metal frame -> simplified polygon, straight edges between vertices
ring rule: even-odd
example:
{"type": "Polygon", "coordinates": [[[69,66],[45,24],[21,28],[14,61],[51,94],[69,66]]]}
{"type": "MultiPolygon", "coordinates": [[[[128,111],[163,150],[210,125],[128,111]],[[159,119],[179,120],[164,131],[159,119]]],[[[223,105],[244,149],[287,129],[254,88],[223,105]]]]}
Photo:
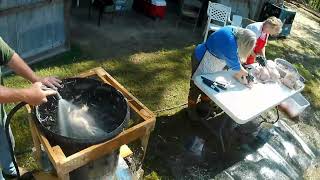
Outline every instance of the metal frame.
{"type": "MultiPolygon", "coordinates": [[[[213,116],[210,116],[210,115],[204,118],[201,118],[200,121],[205,127],[209,129],[209,131],[217,137],[219,138],[223,153],[227,152],[226,151],[225,142],[223,135],[223,132],[226,126],[228,119],[223,119],[219,127],[218,131],[212,127],[208,121],[213,120],[217,120],[216,118],[220,117],[222,114],[226,114],[225,113],[223,110],[222,112],[213,116]]],[[[266,119],[262,116],[260,114],[260,117],[264,120],[260,122],[258,127],[260,127],[262,123],[268,123],[273,124],[277,123],[280,117],[279,112],[278,106],[275,107],[277,114],[277,116],[275,121],[271,121],[271,122],[266,119]]],[[[237,123],[237,126],[233,128],[232,129],[232,130],[236,128],[238,125],[237,123]]]]}

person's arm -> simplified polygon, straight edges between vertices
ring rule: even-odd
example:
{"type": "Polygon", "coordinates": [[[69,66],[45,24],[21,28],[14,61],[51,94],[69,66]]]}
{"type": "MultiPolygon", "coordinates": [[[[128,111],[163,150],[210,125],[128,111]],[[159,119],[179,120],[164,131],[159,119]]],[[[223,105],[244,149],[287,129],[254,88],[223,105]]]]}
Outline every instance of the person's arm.
{"type": "Polygon", "coordinates": [[[51,88],[60,87],[60,85],[61,81],[56,78],[52,77],[48,77],[42,78],[38,77],[33,71],[22,59],[17,53],[14,53],[11,59],[8,63],[7,65],[17,74],[28,80],[32,83],[38,82],[42,82],[45,85],[51,87],[51,88]]]}
{"type": "Polygon", "coordinates": [[[266,58],[265,51],[265,47],[263,47],[263,49],[261,51],[261,55],[266,58]]]}
{"type": "Polygon", "coordinates": [[[241,67],[239,71],[235,72],[234,76],[238,79],[242,78],[243,77],[248,75],[248,73],[246,69],[244,69],[244,68],[241,64],[241,67]]]}
{"type": "Polygon", "coordinates": [[[242,78],[243,77],[248,75],[248,73],[242,66],[240,62],[242,62],[241,61],[238,55],[237,48],[235,45],[229,44],[230,48],[226,49],[226,51],[224,52],[226,59],[226,63],[228,67],[234,71],[235,71],[234,77],[238,80],[242,78]]]}
{"type": "Polygon", "coordinates": [[[23,88],[17,89],[19,88],[9,88],[2,86],[0,86],[0,102],[1,104],[6,103],[11,103],[20,102],[22,101],[27,103],[31,105],[38,105],[42,103],[47,102],[47,100],[46,96],[56,94],[56,91],[52,90],[48,90],[44,91],[41,89],[42,83],[38,82],[35,82],[31,87],[27,88],[23,88]]]}
{"type": "Polygon", "coordinates": [[[21,58],[17,53],[14,53],[11,59],[8,63],[8,67],[14,71],[17,74],[28,80],[32,83],[34,83],[38,81],[39,79],[33,71],[21,58]]]}
{"type": "Polygon", "coordinates": [[[248,75],[247,69],[246,71],[243,66],[239,63],[240,64],[231,68],[234,72],[235,71],[234,75],[233,76],[240,82],[244,84],[248,84],[246,82],[242,80],[242,79],[248,75]]]}
{"type": "Polygon", "coordinates": [[[237,54],[234,55],[228,58],[228,60],[226,62],[228,67],[234,71],[235,71],[234,76],[233,74],[234,78],[235,78],[240,82],[244,84],[248,84],[244,82],[246,81],[241,80],[248,75],[248,73],[240,63],[240,59],[238,58],[237,54]]]}

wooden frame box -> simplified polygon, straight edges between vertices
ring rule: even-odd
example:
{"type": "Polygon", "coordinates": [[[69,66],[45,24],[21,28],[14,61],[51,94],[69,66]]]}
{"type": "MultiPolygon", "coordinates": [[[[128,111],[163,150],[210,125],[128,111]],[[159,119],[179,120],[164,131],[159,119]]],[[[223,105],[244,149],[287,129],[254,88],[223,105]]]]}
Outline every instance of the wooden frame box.
{"type": "MultiPolygon", "coordinates": [[[[41,154],[41,145],[42,145],[55,169],[59,178],[62,180],[70,180],[69,173],[74,170],[90,162],[100,158],[116,149],[119,149],[122,145],[130,143],[136,140],[140,140],[143,151],[143,159],[145,155],[150,134],[154,128],[156,119],[154,113],[151,111],[130,93],[108,73],[102,68],[98,67],[81,74],[76,77],[92,77],[97,78],[103,82],[111,85],[121,92],[127,99],[130,109],[131,117],[135,117],[139,123],[134,124],[133,126],[125,130],[114,138],[100,144],[94,145],[80,151],[67,157],[65,155],[59,145],[52,146],[44,135],[36,128],[36,127],[31,115],[29,119],[34,145],[36,150],[35,153],[36,158],[39,162],[41,154]]],[[[30,114],[32,109],[28,108],[30,114]]]]}

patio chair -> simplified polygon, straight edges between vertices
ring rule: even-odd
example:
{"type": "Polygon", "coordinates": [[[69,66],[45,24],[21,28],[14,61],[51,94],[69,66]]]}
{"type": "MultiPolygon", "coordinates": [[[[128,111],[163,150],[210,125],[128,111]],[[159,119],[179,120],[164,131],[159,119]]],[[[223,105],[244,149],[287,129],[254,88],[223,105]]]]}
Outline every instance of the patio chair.
{"type": "Polygon", "coordinates": [[[182,18],[186,18],[193,19],[194,21],[194,26],[193,30],[194,32],[197,25],[199,19],[201,7],[202,7],[202,3],[198,0],[181,0],[180,3],[180,16],[176,24],[176,26],[177,28],[179,24],[182,19],[182,18]]]}
{"type": "Polygon", "coordinates": [[[242,16],[237,15],[233,15],[232,18],[231,25],[237,27],[242,27],[242,16]]]}
{"type": "Polygon", "coordinates": [[[213,3],[209,1],[207,12],[208,18],[207,24],[204,33],[204,42],[206,41],[208,34],[209,31],[216,31],[227,24],[227,22],[230,22],[231,9],[232,8],[218,3],[213,3]]]}
{"type": "MultiPolygon", "coordinates": [[[[92,0],[89,5],[89,13],[88,17],[90,20],[91,16],[91,11],[92,7],[98,10],[99,13],[98,18],[98,26],[102,25],[101,24],[101,20],[103,16],[103,15],[105,12],[105,8],[109,6],[113,6],[114,9],[114,4],[113,0],[92,0]]],[[[114,10],[112,10],[111,15],[112,13],[111,18],[113,19],[114,14],[114,10]]]]}

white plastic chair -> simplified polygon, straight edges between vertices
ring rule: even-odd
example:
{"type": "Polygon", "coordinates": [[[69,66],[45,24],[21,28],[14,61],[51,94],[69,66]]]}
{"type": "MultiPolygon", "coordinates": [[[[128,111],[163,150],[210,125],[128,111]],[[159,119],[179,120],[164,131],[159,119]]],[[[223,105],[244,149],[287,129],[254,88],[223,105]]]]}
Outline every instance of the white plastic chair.
{"type": "Polygon", "coordinates": [[[231,25],[237,27],[242,27],[242,16],[237,15],[233,15],[232,18],[231,25]]]}
{"type": "Polygon", "coordinates": [[[206,41],[208,34],[209,31],[216,31],[227,24],[228,21],[230,21],[231,7],[226,6],[218,3],[213,3],[209,1],[208,7],[207,11],[208,19],[205,31],[204,42],[206,41]],[[215,24],[215,22],[219,22],[222,25],[215,24]],[[214,22],[212,22],[213,20],[214,22]]]}

